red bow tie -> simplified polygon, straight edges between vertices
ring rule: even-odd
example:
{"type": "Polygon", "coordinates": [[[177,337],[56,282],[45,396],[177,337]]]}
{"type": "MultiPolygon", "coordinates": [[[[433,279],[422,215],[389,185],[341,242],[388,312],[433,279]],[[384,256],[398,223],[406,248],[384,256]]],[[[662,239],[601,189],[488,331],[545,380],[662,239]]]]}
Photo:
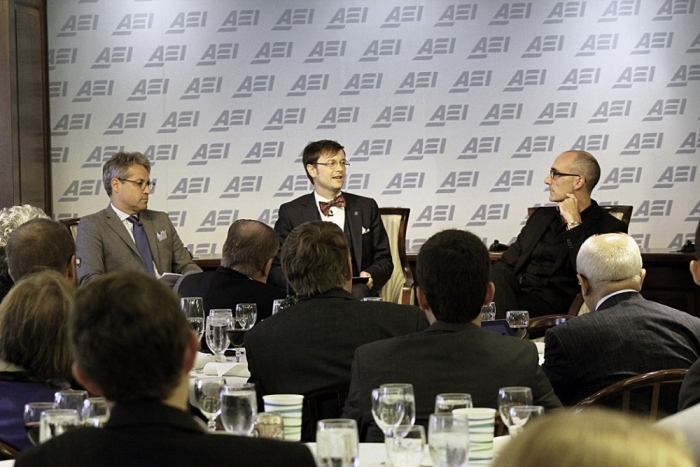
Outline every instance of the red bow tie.
{"type": "Polygon", "coordinates": [[[319,201],[320,209],[324,216],[328,217],[330,215],[330,211],[331,207],[336,206],[340,208],[343,208],[347,205],[342,193],[329,202],[325,202],[319,201]]]}

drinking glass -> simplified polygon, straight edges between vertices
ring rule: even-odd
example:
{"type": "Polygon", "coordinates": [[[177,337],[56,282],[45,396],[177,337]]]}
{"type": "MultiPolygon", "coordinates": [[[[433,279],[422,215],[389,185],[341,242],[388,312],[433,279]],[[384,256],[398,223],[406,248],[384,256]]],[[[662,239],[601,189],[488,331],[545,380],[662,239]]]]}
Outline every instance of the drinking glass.
{"type": "Polygon", "coordinates": [[[496,314],[496,307],[495,302],[491,302],[487,305],[482,306],[481,311],[481,321],[491,321],[495,320],[496,314]]]}
{"type": "Polygon", "coordinates": [[[59,408],[55,402],[33,402],[25,405],[24,408],[24,424],[27,435],[31,443],[34,445],[38,444],[40,441],[39,433],[40,431],[41,415],[44,411],[59,408]]]}
{"type": "Polygon", "coordinates": [[[357,425],[355,420],[349,419],[327,419],[319,421],[317,425],[316,444],[316,451],[317,465],[320,467],[357,467],[360,465],[359,458],[359,445],[357,425]]]}
{"type": "Polygon", "coordinates": [[[216,361],[221,362],[225,362],[226,360],[224,354],[229,345],[229,338],[227,332],[232,325],[233,321],[229,318],[222,315],[211,315],[206,318],[206,341],[209,348],[216,356],[216,361]]]}
{"type": "Polygon", "coordinates": [[[430,414],[429,425],[429,451],[435,467],[462,467],[467,464],[470,445],[469,430],[469,426],[467,417],[455,418],[452,413],[430,414]]]}
{"type": "Polygon", "coordinates": [[[385,384],[380,386],[380,389],[385,388],[396,388],[403,389],[405,393],[404,416],[400,424],[396,429],[395,433],[399,436],[403,436],[414,424],[416,415],[414,390],[412,384],[404,383],[392,383],[390,384],[385,384]]]}
{"type": "Polygon", "coordinates": [[[236,361],[240,363],[241,352],[240,348],[244,343],[245,333],[252,328],[255,323],[257,316],[257,307],[255,303],[241,303],[236,305],[235,314],[232,326],[229,328],[228,333],[229,339],[235,348],[236,361]]]}
{"type": "Polygon", "coordinates": [[[197,333],[199,341],[201,339],[205,330],[204,325],[205,317],[203,305],[203,299],[200,297],[185,297],[181,299],[181,307],[193,331],[197,333]]]}
{"type": "Polygon", "coordinates": [[[513,425],[510,432],[511,437],[523,431],[525,425],[538,418],[544,415],[544,407],[533,405],[517,405],[509,407],[509,414],[513,425]]]}
{"type": "Polygon", "coordinates": [[[473,407],[471,395],[464,393],[445,393],[436,395],[434,412],[437,413],[452,412],[452,410],[460,408],[471,408],[473,407]]]}
{"type": "Polygon", "coordinates": [[[101,427],[106,423],[110,415],[110,409],[105,398],[101,397],[93,397],[85,400],[83,404],[81,415],[83,422],[86,426],[101,427]]]}
{"type": "Polygon", "coordinates": [[[199,408],[208,419],[208,428],[212,431],[216,431],[216,424],[215,420],[221,411],[221,396],[223,389],[226,385],[226,381],[222,378],[213,377],[209,378],[199,378],[195,379],[194,388],[195,399],[199,408]]]}
{"type": "Polygon", "coordinates": [[[43,443],[54,437],[62,434],[71,429],[76,428],[81,425],[78,411],[74,409],[47,409],[41,415],[39,438],[40,442],[43,443]]]}
{"type": "Polygon", "coordinates": [[[372,414],[375,421],[387,438],[393,437],[398,428],[401,424],[405,416],[406,402],[406,394],[404,388],[394,388],[380,387],[372,391],[372,414]]]}
{"type": "Polygon", "coordinates": [[[397,467],[419,467],[422,461],[424,448],[426,440],[425,431],[423,427],[419,425],[415,425],[408,430],[403,436],[393,438],[390,442],[386,443],[388,457],[392,466],[397,467]]]}
{"type": "Polygon", "coordinates": [[[221,393],[221,420],[224,427],[227,432],[248,437],[253,428],[257,412],[257,399],[255,389],[255,385],[251,383],[225,385],[221,393]]]}
{"type": "Polygon", "coordinates": [[[272,315],[275,315],[280,310],[281,306],[285,299],[276,299],[273,301],[272,310],[272,315]]]}
{"type": "Polygon", "coordinates": [[[88,391],[67,389],[68,390],[61,390],[56,392],[54,396],[54,401],[57,405],[59,409],[75,409],[80,417],[84,402],[88,397],[88,391]]]}
{"type": "Polygon", "coordinates": [[[522,310],[517,310],[513,311],[506,311],[506,320],[508,324],[511,328],[518,329],[522,329],[527,328],[529,321],[529,315],[528,311],[522,310]]]}
{"type": "Polygon", "coordinates": [[[498,396],[498,406],[501,419],[512,435],[511,428],[514,424],[511,418],[509,407],[527,405],[532,405],[533,401],[532,390],[528,387],[505,387],[499,389],[498,396]]]}

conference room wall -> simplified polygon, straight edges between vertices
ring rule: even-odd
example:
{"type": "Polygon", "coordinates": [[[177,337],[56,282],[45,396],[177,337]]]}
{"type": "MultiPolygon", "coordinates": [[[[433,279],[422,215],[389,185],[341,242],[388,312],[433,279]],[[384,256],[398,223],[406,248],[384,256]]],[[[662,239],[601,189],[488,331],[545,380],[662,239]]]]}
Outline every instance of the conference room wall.
{"type": "Polygon", "coordinates": [[[108,200],[101,182],[101,165],[115,150],[142,151],[151,158],[157,187],[148,206],[169,213],[182,238],[195,254],[220,253],[228,225],[237,218],[253,218],[274,225],[278,206],[311,190],[300,160],[301,149],[311,140],[334,139],[345,145],[349,166],[346,190],[375,198],[380,206],[411,207],[407,244],[414,251],[434,232],[447,228],[467,228],[487,242],[512,242],[525,220],[527,206],[546,204],[549,198],[543,181],[556,154],[571,148],[590,150],[600,161],[603,175],[593,197],[603,204],[634,204],[630,232],[643,248],[677,247],[691,238],[700,215],[700,194],[697,170],[700,145],[700,9],[695,1],[638,0],[505,2],[501,1],[283,1],[153,0],[149,1],[48,0],[54,213],[60,218],[82,216],[106,207],[108,200]]]}

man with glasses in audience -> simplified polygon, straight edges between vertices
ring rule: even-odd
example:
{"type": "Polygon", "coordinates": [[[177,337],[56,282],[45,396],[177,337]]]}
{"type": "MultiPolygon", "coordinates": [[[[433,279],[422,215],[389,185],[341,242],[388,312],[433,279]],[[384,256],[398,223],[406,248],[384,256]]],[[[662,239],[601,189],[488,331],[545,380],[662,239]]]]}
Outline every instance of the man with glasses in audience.
{"type": "MultiPolygon", "coordinates": [[[[352,294],[358,298],[375,295],[388,280],[393,272],[393,265],[388,237],[382,223],[377,204],[373,199],[341,192],[346,176],[346,169],[349,165],[342,145],[334,141],[323,140],[309,143],[304,149],[302,160],[308,177],[314,186],[314,192],[300,197],[288,203],[282,204],[279,209],[278,219],[274,228],[278,235],[282,245],[292,229],[306,222],[319,220],[335,223],[344,231],[350,246],[352,263],[352,272],[354,277],[365,277],[367,282],[353,284],[352,294]]],[[[287,282],[280,266],[280,256],[279,251],[274,260],[268,282],[278,287],[287,288],[287,282]]]]}
{"type": "Polygon", "coordinates": [[[111,202],[107,208],[94,214],[81,218],[78,228],[76,244],[77,256],[83,260],[78,273],[80,286],[107,272],[124,269],[142,271],[158,278],[165,273],[178,273],[201,272],[184,246],[166,212],[148,210],[149,197],[155,188],[155,182],[150,179],[150,160],[139,152],[120,152],[113,155],[103,166],[103,183],[111,202]]]}
{"type": "Polygon", "coordinates": [[[497,317],[503,318],[507,310],[528,310],[531,317],[553,314],[566,314],[579,289],[576,274],[576,256],[585,239],[595,234],[619,232],[628,233],[627,225],[601,209],[595,200],[591,199],[591,192],[600,179],[600,167],[596,159],[586,151],[571,150],[562,153],[555,160],[544,182],[549,188],[549,198],[556,206],[538,208],[530,217],[515,241],[495,264],[491,272],[491,281],[495,283],[496,291],[494,299],[497,309],[497,317]]]}

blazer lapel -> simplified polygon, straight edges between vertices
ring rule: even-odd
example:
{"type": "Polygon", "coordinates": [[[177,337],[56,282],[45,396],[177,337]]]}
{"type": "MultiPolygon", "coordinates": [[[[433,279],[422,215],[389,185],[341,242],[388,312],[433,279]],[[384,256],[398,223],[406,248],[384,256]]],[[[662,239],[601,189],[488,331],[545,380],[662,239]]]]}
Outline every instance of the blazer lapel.
{"type": "Polygon", "coordinates": [[[362,221],[361,210],[357,202],[357,198],[344,194],[346,202],[345,213],[345,222],[350,234],[355,263],[358,273],[362,271],[362,221]]]}
{"type": "Polygon", "coordinates": [[[300,208],[301,222],[296,225],[299,225],[302,223],[314,221],[321,220],[320,214],[315,202],[314,193],[313,192],[300,199],[300,203],[301,209],[300,208]]]}
{"type": "Polygon", "coordinates": [[[522,267],[529,259],[532,252],[549,226],[552,220],[552,216],[541,216],[537,224],[533,226],[533,230],[529,244],[524,249],[515,266],[514,271],[517,274],[522,267]]]}
{"type": "Polygon", "coordinates": [[[158,268],[158,272],[162,274],[169,271],[163,268],[160,262],[159,246],[160,242],[158,240],[155,226],[148,212],[144,211],[139,214],[139,218],[146,234],[153,259],[158,268]]]}
{"type": "Polygon", "coordinates": [[[106,223],[131,249],[140,259],[140,253],[136,247],[135,243],[129,234],[126,228],[116,213],[111,207],[109,204],[105,212],[105,219],[106,223]]]}

